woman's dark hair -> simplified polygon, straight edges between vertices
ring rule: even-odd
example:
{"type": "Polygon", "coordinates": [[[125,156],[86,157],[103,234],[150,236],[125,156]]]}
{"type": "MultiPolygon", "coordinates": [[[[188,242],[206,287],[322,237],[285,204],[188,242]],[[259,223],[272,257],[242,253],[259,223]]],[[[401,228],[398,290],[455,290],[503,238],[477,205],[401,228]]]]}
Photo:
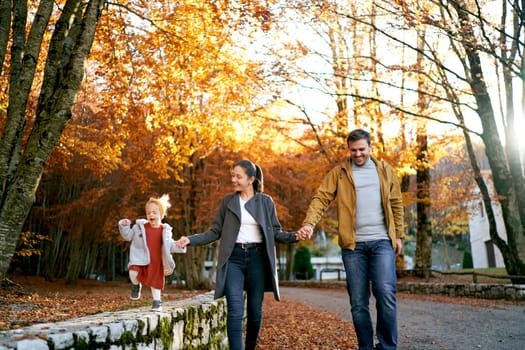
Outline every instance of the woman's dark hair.
{"type": "Polygon", "coordinates": [[[362,129],[356,129],[352,131],[351,131],[346,140],[347,144],[348,146],[349,144],[359,140],[364,139],[366,140],[368,145],[370,146],[371,144],[371,140],[370,133],[362,129]]]}
{"type": "Polygon", "coordinates": [[[253,187],[255,192],[263,192],[263,176],[262,169],[256,164],[248,160],[241,160],[235,163],[234,167],[239,166],[243,168],[248,176],[249,177],[254,177],[255,179],[253,183],[253,187]]]}

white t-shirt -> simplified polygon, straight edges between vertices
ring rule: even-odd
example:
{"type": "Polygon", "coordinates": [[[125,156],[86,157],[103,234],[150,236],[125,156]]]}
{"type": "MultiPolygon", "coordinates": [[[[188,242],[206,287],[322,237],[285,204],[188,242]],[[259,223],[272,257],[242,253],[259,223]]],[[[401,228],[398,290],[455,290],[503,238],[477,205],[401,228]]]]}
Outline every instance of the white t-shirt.
{"type": "Polygon", "coordinates": [[[239,196],[240,205],[241,211],[241,224],[238,236],[236,242],[239,243],[259,243],[263,241],[262,236],[261,230],[259,225],[253,217],[245,208],[246,201],[245,201],[239,196]]]}

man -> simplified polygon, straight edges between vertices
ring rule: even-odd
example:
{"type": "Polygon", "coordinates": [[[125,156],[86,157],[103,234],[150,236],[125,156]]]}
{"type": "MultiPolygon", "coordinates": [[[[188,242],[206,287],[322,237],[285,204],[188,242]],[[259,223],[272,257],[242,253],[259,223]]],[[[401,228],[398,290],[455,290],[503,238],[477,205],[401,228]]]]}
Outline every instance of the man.
{"type": "Polygon", "coordinates": [[[342,250],[342,258],[346,273],[347,288],[350,299],[352,317],[358,340],[359,350],[385,350],[396,349],[397,345],[396,276],[395,257],[402,252],[402,240],[404,236],[403,221],[403,202],[399,183],[392,167],[387,163],[370,156],[371,147],[370,134],[363,129],[356,129],[349,134],[347,141],[350,153],[350,160],[333,168],[325,177],[311,200],[303,226],[297,233],[305,237],[311,237],[313,229],[333,200],[337,202],[337,212],[339,224],[339,244],[342,250]],[[376,334],[379,343],[374,348],[374,331],[369,307],[370,291],[370,285],[376,301],[377,315],[376,334]]]}

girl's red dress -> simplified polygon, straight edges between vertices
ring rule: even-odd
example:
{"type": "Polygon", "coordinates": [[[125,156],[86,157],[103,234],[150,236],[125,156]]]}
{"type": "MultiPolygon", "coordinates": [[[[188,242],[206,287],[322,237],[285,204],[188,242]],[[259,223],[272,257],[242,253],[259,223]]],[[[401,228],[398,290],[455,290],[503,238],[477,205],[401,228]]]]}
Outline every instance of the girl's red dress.
{"type": "Polygon", "coordinates": [[[128,268],[131,270],[138,271],[137,279],[144,285],[158,289],[163,289],[165,280],[162,259],[162,233],[163,229],[162,226],[155,228],[151,227],[149,223],[145,223],[146,240],[150,255],[150,261],[149,265],[141,266],[137,265],[133,265],[128,268]]]}

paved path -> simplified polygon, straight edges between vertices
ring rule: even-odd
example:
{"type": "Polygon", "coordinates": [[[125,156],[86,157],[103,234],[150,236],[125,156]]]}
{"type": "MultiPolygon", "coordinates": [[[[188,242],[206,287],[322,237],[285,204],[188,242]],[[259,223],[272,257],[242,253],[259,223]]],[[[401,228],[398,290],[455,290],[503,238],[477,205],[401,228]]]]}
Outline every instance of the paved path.
{"type": "MultiPolygon", "coordinates": [[[[399,350],[463,350],[471,349],[494,350],[525,350],[525,306],[503,305],[497,308],[485,308],[398,298],[399,350]]],[[[301,302],[320,310],[335,312],[343,319],[351,322],[351,316],[348,296],[345,289],[321,289],[309,288],[281,287],[281,297],[301,302]]],[[[375,309],[371,312],[375,316],[375,309]]]]}

